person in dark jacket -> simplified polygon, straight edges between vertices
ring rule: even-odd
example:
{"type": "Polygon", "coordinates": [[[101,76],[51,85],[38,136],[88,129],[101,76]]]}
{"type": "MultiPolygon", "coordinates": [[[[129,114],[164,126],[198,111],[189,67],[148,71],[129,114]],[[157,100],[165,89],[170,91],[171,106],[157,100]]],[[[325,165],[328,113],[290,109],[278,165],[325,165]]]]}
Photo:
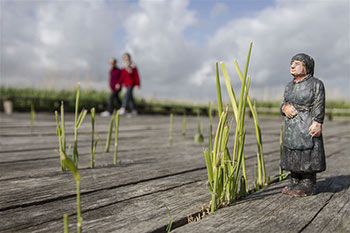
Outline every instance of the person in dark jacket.
{"type": "Polygon", "coordinates": [[[110,71],[109,72],[109,84],[111,91],[111,92],[108,103],[108,111],[103,112],[102,111],[101,116],[108,116],[113,113],[114,105],[114,100],[116,100],[119,107],[121,106],[121,101],[119,97],[119,94],[121,90],[121,81],[120,77],[121,75],[121,71],[117,66],[117,61],[115,58],[111,58],[109,62],[111,67],[110,71]]]}
{"type": "Polygon", "coordinates": [[[134,99],[133,96],[133,90],[135,86],[139,88],[140,88],[140,80],[138,72],[136,65],[132,62],[131,57],[129,53],[124,53],[123,58],[124,65],[121,72],[121,76],[120,83],[126,88],[126,92],[123,98],[122,105],[122,106],[119,110],[119,115],[124,115],[126,112],[126,108],[129,107],[132,114],[137,115],[137,112],[134,99]]]}
{"type": "Polygon", "coordinates": [[[287,84],[284,93],[284,98],[281,107],[281,114],[284,116],[285,124],[283,135],[283,144],[282,155],[280,163],[281,168],[291,172],[291,183],[282,189],[282,193],[297,196],[306,196],[314,194],[316,190],[316,173],[324,171],[326,167],[325,155],[322,134],[322,126],[325,114],[325,90],[323,82],[313,76],[314,72],[314,59],[308,55],[303,53],[299,53],[292,57],[290,70],[293,80],[287,84]]]}

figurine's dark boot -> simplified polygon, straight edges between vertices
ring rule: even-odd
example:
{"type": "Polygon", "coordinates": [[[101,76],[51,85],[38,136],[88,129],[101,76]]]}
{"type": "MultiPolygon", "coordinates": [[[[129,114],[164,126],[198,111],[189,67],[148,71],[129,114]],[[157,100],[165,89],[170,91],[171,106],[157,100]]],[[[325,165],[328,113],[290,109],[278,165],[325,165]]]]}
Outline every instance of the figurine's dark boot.
{"type": "Polygon", "coordinates": [[[299,183],[301,181],[302,177],[300,173],[291,172],[290,184],[286,186],[282,189],[282,193],[285,194],[286,194],[290,195],[291,193],[296,187],[299,183]]]}
{"type": "Polygon", "coordinates": [[[302,179],[296,187],[292,190],[291,194],[297,196],[306,196],[313,195],[316,191],[316,173],[303,173],[302,175],[302,179]]]}

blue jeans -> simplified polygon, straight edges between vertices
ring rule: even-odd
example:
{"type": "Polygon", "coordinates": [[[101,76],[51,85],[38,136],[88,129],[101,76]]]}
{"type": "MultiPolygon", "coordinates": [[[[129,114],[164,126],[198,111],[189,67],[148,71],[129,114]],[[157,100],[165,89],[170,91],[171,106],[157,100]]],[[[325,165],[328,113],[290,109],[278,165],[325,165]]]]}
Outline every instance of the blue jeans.
{"type": "Polygon", "coordinates": [[[125,95],[124,95],[122,103],[122,107],[126,108],[127,107],[129,106],[130,110],[131,111],[135,110],[135,104],[133,96],[133,92],[134,86],[130,86],[125,88],[127,89],[127,90],[125,95]]]}

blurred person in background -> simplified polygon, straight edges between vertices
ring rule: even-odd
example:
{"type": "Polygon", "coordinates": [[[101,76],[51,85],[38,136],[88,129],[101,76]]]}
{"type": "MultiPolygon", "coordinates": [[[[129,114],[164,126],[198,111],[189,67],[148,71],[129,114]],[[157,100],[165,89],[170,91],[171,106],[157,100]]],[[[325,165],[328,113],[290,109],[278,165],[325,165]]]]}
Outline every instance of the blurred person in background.
{"type": "Polygon", "coordinates": [[[122,106],[119,110],[119,114],[122,115],[126,114],[127,109],[128,107],[130,111],[133,115],[137,115],[137,112],[135,103],[133,95],[133,91],[134,87],[140,88],[140,80],[139,76],[138,71],[135,64],[132,62],[131,57],[129,53],[124,53],[123,56],[123,67],[121,73],[120,83],[126,88],[126,92],[123,98],[122,105],[122,106]]]}
{"type": "Polygon", "coordinates": [[[111,58],[109,62],[111,68],[109,72],[109,84],[111,91],[111,92],[108,103],[108,110],[101,113],[101,117],[102,116],[106,117],[111,115],[113,111],[114,107],[114,101],[115,99],[118,105],[118,109],[121,105],[121,101],[119,97],[119,94],[121,90],[121,71],[122,70],[117,67],[117,61],[115,58],[111,58]]]}

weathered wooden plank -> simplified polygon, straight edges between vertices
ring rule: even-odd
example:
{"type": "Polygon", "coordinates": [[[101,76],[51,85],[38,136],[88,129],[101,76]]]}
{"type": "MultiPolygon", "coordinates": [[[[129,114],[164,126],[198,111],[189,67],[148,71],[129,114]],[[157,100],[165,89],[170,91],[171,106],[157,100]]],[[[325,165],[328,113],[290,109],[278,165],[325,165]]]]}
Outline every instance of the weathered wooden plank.
{"type": "MultiPolygon", "coordinates": [[[[106,188],[106,187],[122,185],[129,183],[134,183],[146,179],[150,179],[157,177],[167,176],[181,172],[205,167],[205,162],[199,159],[195,156],[188,156],[179,152],[180,153],[169,154],[167,159],[165,154],[164,159],[157,161],[153,160],[131,164],[123,164],[117,167],[113,166],[90,169],[81,169],[81,184],[82,192],[88,192],[93,190],[106,188]],[[115,177],[112,183],[110,181],[111,177],[115,177]]],[[[55,198],[59,196],[67,196],[75,192],[73,178],[70,172],[62,173],[58,172],[47,176],[40,176],[24,179],[20,179],[0,180],[0,186],[3,187],[7,186],[8,188],[0,191],[0,209],[18,205],[28,205],[28,203],[33,203],[42,201],[42,200],[55,198]]]]}
{"type": "MultiPolygon", "coordinates": [[[[203,183],[199,182],[191,185],[183,185],[179,187],[162,192],[158,192],[150,195],[128,200],[110,205],[104,208],[91,210],[83,213],[83,232],[149,232],[155,229],[165,226],[169,223],[169,218],[165,207],[165,203],[169,207],[174,221],[182,219],[191,213],[199,211],[203,201],[207,200],[209,196],[207,192],[203,192],[203,183]]],[[[60,231],[63,227],[62,218],[48,222],[35,226],[31,227],[16,228],[31,232],[55,232],[60,231]]],[[[75,216],[70,216],[70,231],[75,232],[75,216]]],[[[16,232],[11,230],[9,232],[16,232]]]]}
{"type": "MultiPolygon", "coordinates": [[[[303,232],[350,232],[350,189],[342,190],[331,195],[330,199],[325,203],[322,209],[318,213],[316,217],[311,221],[309,225],[307,225],[303,232]]],[[[350,180],[349,174],[346,179],[350,180]]]]}
{"type": "MultiPolygon", "coordinates": [[[[160,193],[177,192],[171,190],[176,189],[182,186],[193,186],[198,187],[198,177],[204,176],[205,170],[199,170],[167,177],[137,183],[104,190],[96,191],[81,196],[81,201],[84,224],[88,220],[87,216],[90,216],[91,220],[95,221],[94,225],[99,224],[101,226],[107,222],[102,221],[98,224],[91,213],[92,212],[108,212],[114,206],[118,206],[118,209],[125,208],[129,208],[129,203],[138,200],[145,202],[149,201],[150,197],[157,198],[160,203],[162,201],[158,195],[160,193]],[[188,177],[194,177],[194,179],[188,179],[188,177]]],[[[5,231],[16,232],[39,225],[58,220],[58,227],[50,232],[57,232],[62,230],[61,225],[61,220],[64,213],[71,215],[76,214],[76,204],[75,195],[65,199],[59,199],[39,205],[32,205],[27,207],[9,210],[1,212],[0,227],[0,232],[5,231]]],[[[189,199],[188,202],[192,202],[193,206],[191,210],[186,213],[190,215],[192,210],[200,207],[198,201],[208,198],[208,193],[202,193],[200,198],[189,199]]],[[[175,199],[174,203],[170,203],[172,208],[181,208],[175,205],[175,199]]],[[[48,231],[47,229],[41,227],[41,230],[48,231]]],[[[75,218],[71,217],[71,221],[75,221],[75,218]]],[[[107,224],[114,225],[113,221],[107,224]]],[[[97,216],[102,217],[103,213],[97,216]]],[[[181,199],[177,197],[173,194],[175,198],[181,199]]],[[[167,216],[162,214],[164,218],[167,216]]],[[[167,205],[166,200],[163,200],[167,205]]],[[[151,208],[149,211],[153,211],[151,208]]]]}

